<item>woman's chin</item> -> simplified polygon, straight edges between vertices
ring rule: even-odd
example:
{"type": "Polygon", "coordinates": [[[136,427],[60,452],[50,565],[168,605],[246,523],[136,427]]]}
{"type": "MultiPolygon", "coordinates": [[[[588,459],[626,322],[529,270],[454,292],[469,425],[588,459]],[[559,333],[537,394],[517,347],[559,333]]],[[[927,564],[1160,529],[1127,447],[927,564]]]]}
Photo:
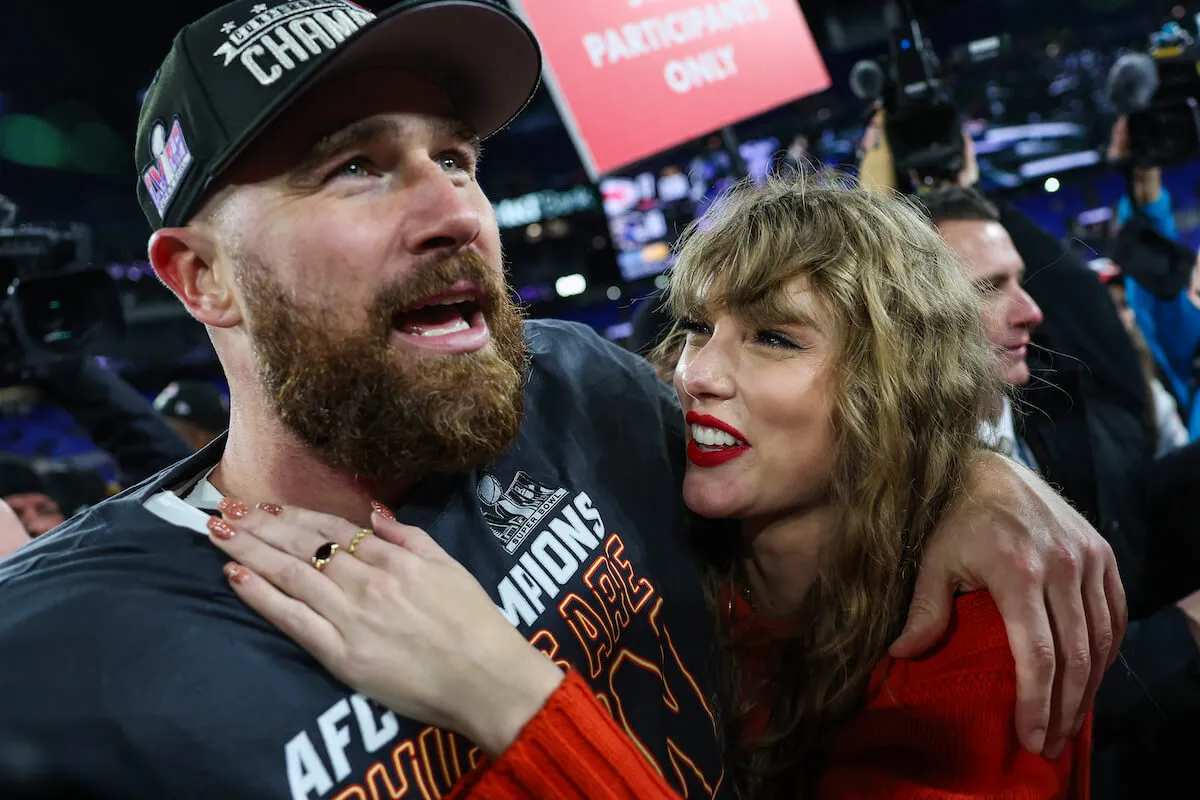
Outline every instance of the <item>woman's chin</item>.
{"type": "Polygon", "coordinates": [[[689,478],[684,481],[682,493],[685,504],[692,512],[702,517],[716,519],[737,517],[739,507],[729,491],[729,485],[717,486],[708,481],[693,480],[689,478]]]}

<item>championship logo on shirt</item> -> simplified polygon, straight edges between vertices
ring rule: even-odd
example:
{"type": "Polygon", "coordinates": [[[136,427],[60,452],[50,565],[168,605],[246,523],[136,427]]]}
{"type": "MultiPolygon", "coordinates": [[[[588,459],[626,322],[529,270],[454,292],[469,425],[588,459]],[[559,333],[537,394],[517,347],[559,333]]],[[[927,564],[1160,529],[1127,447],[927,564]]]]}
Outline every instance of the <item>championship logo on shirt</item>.
{"type": "Polygon", "coordinates": [[[271,7],[261,3],[253,7],[254,18],[241,25],[232,20],[224,24],[221,30],[228,38],[213,52],[213,56],[222,59],[222,66],[229,67],[237,60],[261,86],[269,86],[311,58],[336,49],[347,39],[376,18],[374,14],[347,0],[294,0],[271,7]]]}
{"type": "Polygon", "coordinates": [[[150,151],[155,161],[143,171],[142,180],[159,215],[163,217],[193,163],[193,157],[185,138],[180,121],[176,119],[171,128],[169,136],[163,123],[158,121],[152,128],[150,134],[150,151]]]}
{"type": "Polygon", "coordinates": [[[492,531],[503,544],[509,554],[513,555],[538,524],[568,493],[562,489],[552,489],[537,482],[523,471],[518,471],[507,489],[492,475],[486,473],[478,484],[477,494],[482,507],[482,513],[492,531]]]}

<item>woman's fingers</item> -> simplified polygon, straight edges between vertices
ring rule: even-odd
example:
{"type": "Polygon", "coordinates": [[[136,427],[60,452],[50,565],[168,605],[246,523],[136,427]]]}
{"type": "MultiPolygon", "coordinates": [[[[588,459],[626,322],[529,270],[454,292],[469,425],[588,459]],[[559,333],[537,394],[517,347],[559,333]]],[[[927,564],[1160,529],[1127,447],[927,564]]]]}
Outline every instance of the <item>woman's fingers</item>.
{"type": "Polygon", "coordinates": [[[316,552],[328,543],[338,544],[338,548],[324,569],[328,577],[339,582],[353,579],[357,567],[367,564],[387,568],[386,551],[382,552],[369,541],[373,537],[368,534],[355,539],[357,534],[364,529],[338,517],[297,508],[265,505],[253,508],[234,500],[225,499],[220,505],[221,511],[237,529],[246,531],[286,553],[311,565],[316,552]],[[346,558],[351,543],[355,545],[355,552],[352,557],[346,558]]]}
{"type": "Polygon", "coordinates": [[[445,552],[427,532],[419,528],[402,524],[389,515],[383,515],[377,510],[372,519],[372,524],[379,539],[407,550],[419,556],[435,559],[446,557],[445,552]]]}
{"type": "Polygon", "coordinates": [[[225,567],[225,573],[235,594],[245,603],[324,664],[336,660],[343,649],[343,636],[334,625],[318,613],[307,602],[288,596],[271,582],[242,564],[230,563],[225,567]]]}
{"type": "Polygon", "coordinates": [[[347,601],[343,590],[333,581],[312,566],[311,560],[303,560],[266,541],[247,528],[213,516],[208,523],[211,541],[233,560],[251,570],[291,597],[305,604],[318,614],[330,620],[342,619],[347,601]]]}

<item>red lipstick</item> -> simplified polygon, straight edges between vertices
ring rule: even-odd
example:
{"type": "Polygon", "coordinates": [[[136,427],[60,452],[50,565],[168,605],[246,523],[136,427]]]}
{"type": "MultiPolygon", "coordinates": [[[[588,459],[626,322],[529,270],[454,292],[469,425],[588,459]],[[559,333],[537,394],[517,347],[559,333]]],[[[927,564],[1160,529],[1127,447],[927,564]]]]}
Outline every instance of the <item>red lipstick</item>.
{"type": "Polygon", "coordinates": [[[747,437],[735,428],[727,423],[715,417],[698,413],[699,412],[691,411],[686,414],[685,420],[690,426],[691,424],[714,428],[722,431],[732,436],[737,440],[741,442],[747,442],[747,437]]]}
{"type": "MultiPolygon", "coordinates": [[[[689,437],[687,448],[687,457],[692,464],[699,467],[715,467],[736,459],[750,449],[750,445],[744,444],[707,449],[689,437]]],[[[746,442],[746,437],[734,427],[717,418],[695,412],[688,412],[685,418],[688,424],[712,428],[725,432],[740,442],[746,442]]]]}

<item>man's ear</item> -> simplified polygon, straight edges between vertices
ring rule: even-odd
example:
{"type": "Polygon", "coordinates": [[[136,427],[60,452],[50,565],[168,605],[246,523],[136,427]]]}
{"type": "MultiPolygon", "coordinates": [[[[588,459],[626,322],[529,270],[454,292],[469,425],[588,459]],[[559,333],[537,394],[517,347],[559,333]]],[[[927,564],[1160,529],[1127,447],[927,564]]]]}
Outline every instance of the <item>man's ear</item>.
{"type": "Polygon", "coordinates": [[[230,272],[215,269],[218,249],[214,238],[209,231],[198,226],[160,229],[150,237],[148,248],[150,261],[158,277],[180,300],[193,318],[206,325],[222,328],[234,327],[242,321],[242,315],[234,292],[230,272]]]}

